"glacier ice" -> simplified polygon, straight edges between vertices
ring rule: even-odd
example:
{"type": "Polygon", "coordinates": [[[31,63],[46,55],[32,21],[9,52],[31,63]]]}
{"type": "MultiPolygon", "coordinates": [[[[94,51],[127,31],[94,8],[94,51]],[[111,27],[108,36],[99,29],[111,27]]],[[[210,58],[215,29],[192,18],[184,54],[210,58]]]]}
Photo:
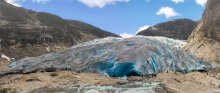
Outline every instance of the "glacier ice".
{"type": "Polygon", "coordinates": [[[118,38],[110,37],[102,39],[98,39],[84,43],[79,44],[61,52],[46,54],[41,56],[29,58],[22,59],[10,64],[10,69],[7,73],[28,73],[37,71],[58,70],[70,70],[84,72],[91,72],[110,76],[117,77],[142,75],[157,74],[161,72],[172,71],[181,72],[185,73],[196,70],[205,70],[212,67],[208,64],[198,59],[189,53],[184,51],[179,48],[184,45],[184,41],[180,41],[161,37],[157,38],[158,37],[145,37],[137,36],[139,37],[123,38],[118,38]]]}
{"type": "Polygon", "coordinates": [[[160,36],[137,36],[139,37],[143,37],[151,39],[157,40],[169,46],[174,47],[178,49],[180,49],[187,44],[186,41],[187,40],[181,40],[169,38],[160,36]]]}

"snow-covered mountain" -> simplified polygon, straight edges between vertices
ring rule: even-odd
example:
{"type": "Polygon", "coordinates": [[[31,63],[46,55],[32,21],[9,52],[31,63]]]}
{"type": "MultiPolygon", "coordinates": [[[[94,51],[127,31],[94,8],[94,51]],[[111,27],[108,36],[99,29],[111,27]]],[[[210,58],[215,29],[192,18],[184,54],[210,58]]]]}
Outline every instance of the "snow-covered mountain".
{"type": "Polygon", "coordinates": [[[161,72],[174,71],[187,73],[186,72],[197,70],[205,70],[211,66],[202,61],[198,59],[189,53],[181,50],[180,47],[185,44],[185,42],[167,38],[163,37],[146,37],[136,36],[138,37],[124,38],[120,38],[110,37],[102,39],[98,39],[84,43],[79,44],[62,52],[46,54],[38,57],[26,58],[15,62],[10,65],[10,69],[7,73],[29,73],[39,71],[71,70],[75,71],[84,72],[90,72],[117,77],[129,76],[142,75],[157,74],[161,72]]]}

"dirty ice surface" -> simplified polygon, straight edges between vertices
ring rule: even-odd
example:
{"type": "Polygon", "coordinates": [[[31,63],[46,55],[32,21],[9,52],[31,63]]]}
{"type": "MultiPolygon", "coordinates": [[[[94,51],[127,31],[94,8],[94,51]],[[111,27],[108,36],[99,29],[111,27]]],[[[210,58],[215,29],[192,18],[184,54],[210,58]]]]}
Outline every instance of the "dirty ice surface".
{"type": "Polygon", "coordinates": [[[212,67],[210,65],[198,59],[189,53],[179,49],[186,43],[183,41],[176,40],[163,37],[150,37],[136,36],[138,37],[124,38],[120,38],[110,37],[102,39],[98,39],[91,41],[79,44],[62,52],[46,54],[38,57],[27,58],[19,60],[9,65],[10,69],[7,73],[27,73],[39,71],[56,70],[70,70],[82,72],[91,72],[110,76],[114,77],[133,76],[137,76],[153,74],[157,74],[161,72],[172,71],[185,73],[196,70],[205,70],[212,67]]]}

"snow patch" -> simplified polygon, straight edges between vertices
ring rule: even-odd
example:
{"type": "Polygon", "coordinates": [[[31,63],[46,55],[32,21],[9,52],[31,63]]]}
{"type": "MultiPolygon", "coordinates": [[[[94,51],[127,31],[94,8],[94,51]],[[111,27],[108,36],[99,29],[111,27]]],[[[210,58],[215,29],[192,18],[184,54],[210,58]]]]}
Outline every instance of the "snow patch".
{"type": "Polygon", "coordinates": [[[6,54],[1,54],[1,58],[4,59],[6,59],[9,63],[11,60],[11,58],[5,55],[6,54]]]}

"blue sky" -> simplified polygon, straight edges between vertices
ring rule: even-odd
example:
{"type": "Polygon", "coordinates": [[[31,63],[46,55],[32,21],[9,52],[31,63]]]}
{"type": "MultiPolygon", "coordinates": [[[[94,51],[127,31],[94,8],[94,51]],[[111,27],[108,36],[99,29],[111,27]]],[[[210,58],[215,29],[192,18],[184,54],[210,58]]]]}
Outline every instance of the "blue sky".
{"type": "Polygon", "coordinates": [[[194,20],[199,20],[201,17],[204,10],[204,7],[207,0],[6,0],[6,1],[15,5],[36,11],[44,12],[48,12],[59,16],[65,19],[77,20],[88,23],[100,28],[120,35],[120,34],[124,33],[124,35],[135,34],[139,28],[146,28],[147,26],[151,26],[158,23],[167,21],[180,18],[188,18],[194,20]]]}

